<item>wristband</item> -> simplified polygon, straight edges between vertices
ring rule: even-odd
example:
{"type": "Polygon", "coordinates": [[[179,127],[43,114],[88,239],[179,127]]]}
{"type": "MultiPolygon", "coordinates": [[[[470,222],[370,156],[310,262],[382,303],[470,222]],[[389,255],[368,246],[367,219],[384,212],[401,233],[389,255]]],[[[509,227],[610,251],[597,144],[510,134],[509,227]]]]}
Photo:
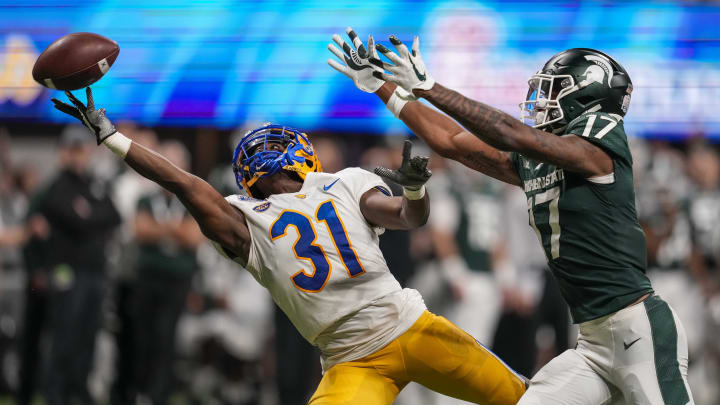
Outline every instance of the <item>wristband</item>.
{"type": "Polygon", "coordinates": [[[387,109],[392,112],[395,117],[399,118],[400,113],[406,104],[410,101],[416,100],[416,97],[401,87],[398,86],[393,93],[389,99],[386,105],[387,109]]]}
{"type": "Polygon", "coordinates": [[[415,190],[413,190],[403,187],[403,196],[409,200],[417,200],[422,199],[425,195],[425,187],[423,184],[419,189],[415,190]]]}
{"type": "Polygon", "coordinates": [[[109,149],[124,160],[128,152],[133,141],[119,132],[115,132],[115,133],[107,137],[102,143],[109,149]]]}

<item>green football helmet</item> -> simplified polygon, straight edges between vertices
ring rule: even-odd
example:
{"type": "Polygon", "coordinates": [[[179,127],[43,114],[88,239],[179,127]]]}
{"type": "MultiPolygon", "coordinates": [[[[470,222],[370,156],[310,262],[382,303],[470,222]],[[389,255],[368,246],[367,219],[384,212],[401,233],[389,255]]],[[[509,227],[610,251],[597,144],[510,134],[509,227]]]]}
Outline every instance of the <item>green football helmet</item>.
{"type": "Polygon", "coordinates": [[[574,48],[556,54],[535,74],[529,80],[529,90],[525,101],[520,104],[522,121],[528,125],[554,133],[562,133],[568,123],[585,112],[602,112],[623,117],[627,112],[633,87],[627,71],[611,57],[602,52],[587,48],[574,48]]]}

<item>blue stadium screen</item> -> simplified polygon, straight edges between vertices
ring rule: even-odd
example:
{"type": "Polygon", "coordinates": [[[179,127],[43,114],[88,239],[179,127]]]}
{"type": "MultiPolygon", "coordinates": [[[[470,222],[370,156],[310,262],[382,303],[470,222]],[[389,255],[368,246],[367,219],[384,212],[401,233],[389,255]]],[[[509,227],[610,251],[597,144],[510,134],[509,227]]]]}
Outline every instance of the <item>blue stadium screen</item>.
{"type": "Polygon", "coordinates": [[[118,41],[122,52],[108,74],[92,88],[113,119],[131,119],[150,125],[233,127],[247,121],[276,121],[312,130],[323,129],[341,131],[385,133],[404,128],[374,95],[358,91],[350,80],[326,65],[332,33],[344,34],[344,28],[350,24],[365,41],[369,33],[389,47],[387,35],[394,34],[408,43],[418,34],[428,69],[440,83],[518,116],[518,104],[527,94],[527,80],[552,54],[570,47],[595,47],[615,57],[629,72],[634,83],[633,97],[626,121],[628,132],[644,136],[687,136],[700,131],[720,137],[720,27],[720,6],[701,2],[588,2],[356,1],[149,1],[101,0],[93,2],[42,1],[0,2],[0,121],[65,122],[72,119],[53,109],[49,99],[62,93],[39,87],[29,75],[35,58],[49,44],[66,33],[85,31],[98,33],[118,41]]]}

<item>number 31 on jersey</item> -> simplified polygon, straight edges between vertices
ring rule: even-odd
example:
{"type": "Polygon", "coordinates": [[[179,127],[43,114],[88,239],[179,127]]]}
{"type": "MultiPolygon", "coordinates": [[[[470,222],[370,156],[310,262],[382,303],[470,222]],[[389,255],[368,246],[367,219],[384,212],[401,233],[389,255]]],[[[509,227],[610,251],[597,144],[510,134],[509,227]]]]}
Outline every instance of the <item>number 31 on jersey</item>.
{"type": "MultiPolygon", "coordinates": [[[[313,268],[313,273],[308,275],[303,269],[291,276],[292,283],[299,289],[306,292],[318,292],[323,289],[329,278],[331,271],[331,265],[323,247],[315,243],[317,237],[317,233],[310,217],[298,211],[290,210],[284,210],[272,224],[270,228],[270,236],[273,241],[279,238],[286,236],[288,227],[294,226],[298,232],[298,237],[293,246],[294,253],[299,259],[308,260],[313,268]]],[[[332,200],[327,200],[318,206],[315,216],[318,221],[325,223],[334,245],[350,277],[357,277],[365,272],[353,247],[348,239],[347,232],[332,200]]]]}

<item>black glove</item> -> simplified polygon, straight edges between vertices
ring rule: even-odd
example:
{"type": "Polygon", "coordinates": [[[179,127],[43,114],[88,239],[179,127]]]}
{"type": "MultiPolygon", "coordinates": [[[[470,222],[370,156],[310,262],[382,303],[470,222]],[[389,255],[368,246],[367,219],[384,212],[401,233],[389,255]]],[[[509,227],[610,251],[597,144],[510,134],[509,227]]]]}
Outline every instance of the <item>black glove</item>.
{"type": "Polygon", "coordinates": [[[104,107],[96,111],[91,89],[87,86],[86,90],[87,102],[87,107],[69,91],[66,90],[65,93],[70,101],[74,104],[74,107],[57,99],[51,98],[55,108],[80,120],[88,129],[95,134],[98,146],[106,139],[117,131],[111,121],[106,117],[104,107]]]}
{"type": "Polygon", "coordinates": [[[403,160],[400,168],[396,170],[392,170],[382,167],[375,168],[374,172],[378,175],[384,178],[392,181],[400,185],[409,190],[418,190],[428,181],[432,174],[427,165],[430,157],[417,156],[411,157],[412,142],[409,140],[405,140],[403,151],[403,160]]]}

